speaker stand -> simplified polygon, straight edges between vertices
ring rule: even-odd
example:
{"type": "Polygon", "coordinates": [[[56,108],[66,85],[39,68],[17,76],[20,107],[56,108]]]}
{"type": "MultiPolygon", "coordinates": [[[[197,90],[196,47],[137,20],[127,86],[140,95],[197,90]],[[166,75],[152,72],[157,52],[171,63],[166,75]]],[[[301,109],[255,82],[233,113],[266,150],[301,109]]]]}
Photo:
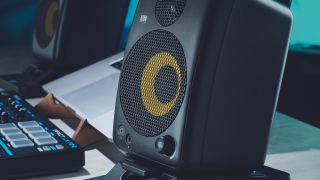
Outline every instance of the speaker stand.
{"type": "Polygon", "coordinates": [[[49,94],[41,100],[35,107],[36,110],[47,117],[47,118],[54,119],[60,119],[66,123],[68,124],[69,123],[65,120],[71,120],[74,122],[71,124],[76,125],[75,131],[72,137],[73,140],[78,143],[81,147],[86,148],[92,145],[102,141],[109,141],[108,138],[98,131],[92,126],[90,125],[86,119],[79,119],[75,116],[73,112],[71,111],[66,107],[58,102],[56,102],[52,94],[49,94]]]}
{"type": "Polygon", "coordinates": [[[107,175],[100,177],[94,178],[91,180],[108,180],[112,179],[117,180],[172,180],[213,180],[211,179],[218,180],[276,180],[290,180],[290,176],[288,173],[275,169],[265,166],[245,175],[241,175],[225,176],[219,175],[219,176],[211,174],[207,175],[208,174],[201,174],[195,175],[197,174],[187,175],[177,175],[169,173],[154,170],[152,171],[139,165],[130,164],[124,163],[117,163],[113,168],[107,175]]]}
{"type": "Polygon", "coordinates": [[[31,98],[42,97],[46,95],[41,86],[46,83],[55,79],[63,75],[64,74],[63,72],[59,72],[54,68],[50,68],[49,64],[39,63],[35,63],[31,65],[23,72],[21,74],[7,75],[0,77],[0,88],[3,88],[4,90],[11,91],[15,91],[15,92],[20,94],[22,97],[27,98],[31,98]]]}

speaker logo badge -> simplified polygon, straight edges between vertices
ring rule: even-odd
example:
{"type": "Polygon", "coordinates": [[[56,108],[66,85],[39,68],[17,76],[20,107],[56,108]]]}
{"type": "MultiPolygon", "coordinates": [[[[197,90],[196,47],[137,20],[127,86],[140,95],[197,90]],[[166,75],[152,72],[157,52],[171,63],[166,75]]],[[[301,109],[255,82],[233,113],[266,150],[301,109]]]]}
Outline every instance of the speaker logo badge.
{"type": "Polygon", "coordinates": [[[148,16],[146,15],[141,15],[140,18],[139,22],[142,23],[147,23],[148,16]]]}
{"type": "Polygon", "coordinates": [[[142,101],[145,107],[149,113],[155,116],[164,116],[173,108],[176,103],[179,96],[180,89],[181,83],[181,71],[179,66],[176,60],[170,53],[165,52],[161,52],[154,55],[147,64],[143,72],[141,82],[141,93],[142,101]],[[155,85],[157,76],[161,69],[166,67],[173,68],[177,76],[178,80],[177,86],[178,85],[175,97],[170,101],[166,103],[159,100],[156,94],[155,85]]]}

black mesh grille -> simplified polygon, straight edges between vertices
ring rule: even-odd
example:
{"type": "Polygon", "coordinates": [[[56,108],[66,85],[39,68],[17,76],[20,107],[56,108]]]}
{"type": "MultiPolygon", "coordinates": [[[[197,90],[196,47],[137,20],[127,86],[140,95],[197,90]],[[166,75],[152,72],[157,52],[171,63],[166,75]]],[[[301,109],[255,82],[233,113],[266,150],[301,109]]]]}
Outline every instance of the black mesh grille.
{"type": "Polygon", "coordinates": [[[171,25],[176,22],[181,15],[184,9],[186,4],[186,0],[157,0],[156,5],[155,14],[156,18],[161,25],[166,27],[171,25]]]}
{"type": "Polygon", "coordinates": [[[176,73],[175,69],[170,66],[166,66],[160,70],[156,77],[155,84],[155,93],[158,98],[160,102],[164,103],[168,103],[173,99],[175,98],[178,87],[179,86],[178,81],[178,77],[176,73]]]}
{"type": "Polygon", "coordinates": [[[181,106],[185,94],[186,82],[186,63],[184,51],[178,39],[170,32],[162,30],[155,30],[145,35],[139,40],[136,43],[130,51],[125,61],[124,62],[120,80],[120,101],[126,119],[132,128],[141,135],[150,137],[158,135],[167,129],[175,119],[181,106]],[[155,93],[159,101],[163,103],[167,103],[176,97],[176,100],[172,108],[166,113],[160,116],[150,113],[143,102],[141,86],[142,88],[144,84],[148,85],[149,82],[142,82],[142,78],[147,65],[154,56],[163,53],[170,54],[170,57],[174,57],[176,63],[180,70],[180,74],[178,75],[176,70],[169,66],[163,66],[157,73],[154,84],[155,93]],[[180,76],[180,84],[178,82],[180,76]]]}
{"type": "Polygon", "coordinates": [[[47,47],[51,41],[53,37],[53,34],[56,30],[58,24],[59,10],[59,1],[57,0],[42,0],[40,4],[36,20],[36,30],[35,28],[36,37],[38,44],[43,48],[47,47]],[[50,29],[48,35],[48,28],[50,29]],[[51,22],[46,22],[46,21],[50,21],[51,22]],[[49,9],[51,10],[49,13],[49,9]]]}

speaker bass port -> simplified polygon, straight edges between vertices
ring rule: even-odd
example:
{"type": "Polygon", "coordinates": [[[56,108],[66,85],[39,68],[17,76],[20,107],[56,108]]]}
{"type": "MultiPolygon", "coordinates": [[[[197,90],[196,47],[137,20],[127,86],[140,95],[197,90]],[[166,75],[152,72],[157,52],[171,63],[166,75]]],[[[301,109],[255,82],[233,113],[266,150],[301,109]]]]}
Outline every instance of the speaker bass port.
{"type": "Polygon", "coordinates": [[[156,140],[155,145],[156,150],[160,153],[168,156],[172,156],[175,150],[175,143],[174,139],[170,136],[163,136],[165,137],[161,137],[156,140]]]}

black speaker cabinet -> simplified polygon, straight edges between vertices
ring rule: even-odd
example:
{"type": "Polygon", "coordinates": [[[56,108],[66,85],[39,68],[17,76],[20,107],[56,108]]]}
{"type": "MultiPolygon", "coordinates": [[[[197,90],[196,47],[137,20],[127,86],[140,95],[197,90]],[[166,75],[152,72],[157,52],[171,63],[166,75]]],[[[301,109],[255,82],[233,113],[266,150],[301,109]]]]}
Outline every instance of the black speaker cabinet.
{"type": "Polygon", "coordinates": [[[128,157],[134,159],[142,159],[168,169],[176,171],[244,171],[259,167],[264,164],[271,122],[274,115],[288,48],[288,40],[291,32],[292,16],[289,9],[271,0],[140,0],[125,52],[125,58],[119,84],[114,121],[114,141],[117,147],[128,157]]]}
{"type": "Polygon", "coordinates": [[[64,68],[77,69],[114,54],[119,51],[121,35],[128,8],[129,0],[96,0],[92,1],[82,0],[43,0],[40,1],[33,41],[33,51],[36,57],[44,61],[64,68]]]}

